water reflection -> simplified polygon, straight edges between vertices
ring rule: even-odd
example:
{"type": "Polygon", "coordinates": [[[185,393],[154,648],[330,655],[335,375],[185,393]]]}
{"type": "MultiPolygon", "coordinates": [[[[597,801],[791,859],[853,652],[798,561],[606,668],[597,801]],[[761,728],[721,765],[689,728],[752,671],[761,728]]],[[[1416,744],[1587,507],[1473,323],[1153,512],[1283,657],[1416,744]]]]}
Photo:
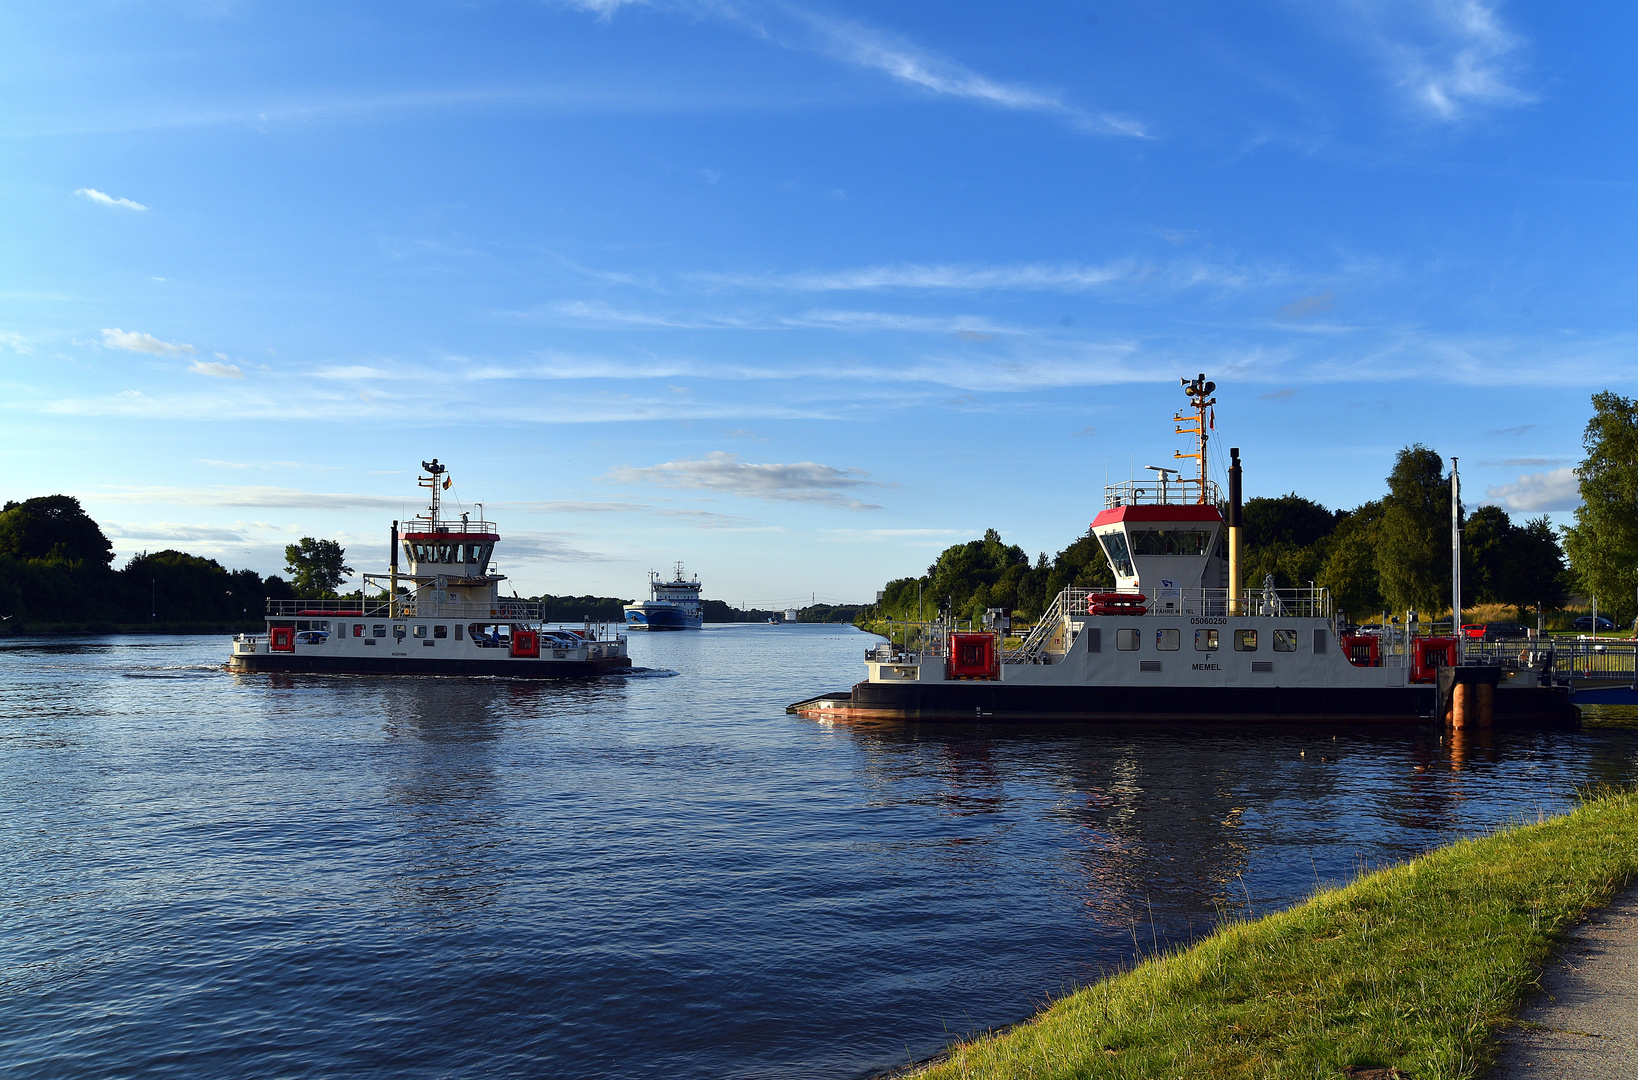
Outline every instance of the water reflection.
{"type": "Polygon", "coordinates": [[[1561,732],[1477,731],[1447,734],[1428,727],[1204,729],[1104,727],[1096,730],[830,721],[861,748],[863,770],[888,798],[928,807],[952,823],[977,815],[1029,811],[1066,834],[1058,887],[1070,891],[1099,930],[1123,929],[1137,952],[1198,935],[1226,915],[1257,915],[1297,901],[1317,887],[1337,883],[1390,854],[1413,854],[1443,841],[1563,802],[1587,771],[1612,782],[1632,776],[1632,747],[1561,732]],[[1029,789],[1055,793],[1049,805],[1023,806],[1020,793],[1029,789]]]}

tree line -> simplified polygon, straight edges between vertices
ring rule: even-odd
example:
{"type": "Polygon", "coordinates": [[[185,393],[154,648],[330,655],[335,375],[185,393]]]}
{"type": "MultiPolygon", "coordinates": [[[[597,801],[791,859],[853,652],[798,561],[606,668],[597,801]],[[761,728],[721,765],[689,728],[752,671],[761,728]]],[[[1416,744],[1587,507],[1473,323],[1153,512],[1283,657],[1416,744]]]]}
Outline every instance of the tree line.
{"type": "Polygon", "coordinates": [[[6,502],[0,513],[0,624],[9,632],[56,627],[90,630],[145,626],[213,628],[260,625],[265,598],[293,598],[296,594],[290,583],[275,575],[264,578],[252,570],[229,570],[215,561],[174,550],[138,554],[116,571],[112,544],[75,498],[61,494],[6,502]]]}
{"type": "MultiPolygon", "coordinates": [[[[1338,608],[1361,622],[1381,612],[1449,611],[1451,599],[1451,484],[1444,459],[1426,445],[1416,444],[1398,451],[1383,496],[1350,509],[1332,509],[1299,494],[1249,499],[1243,506],[1242,584],[1255,589],[1271,576],[1280,589],[1315,584],[1329,589],[1338,608]]],[[[1521,621],[1529,610],[1560,611],[1574,593],[1598,598],[1601,610],[1624,622],[1638,615],[1638,402],[1606,391],[1592,397],[1594,414],[1582,436],[1586,455],[1577,470],[1582,501],[1572,525],[1556,530],[1547,514],[1516,520],[1498,505],[1482,505],[1460,515],[1463,608],[1496,603],[1515,608],[1521,621]]],[[[879,602],[861,613],[858,622],[933,619],[946,605],[956,619],[979,620],[988,607],[1008,608],[1025,620],[1037,619],[1064,587],[1109,588],[1115,583],[1099,544],[1089,530],[1050,558],[1042,551],[1033,563],[1019,546],[1006,544],[993,527],[983,538],[947,547],[923,575],[889,581],[879,602]]]]}

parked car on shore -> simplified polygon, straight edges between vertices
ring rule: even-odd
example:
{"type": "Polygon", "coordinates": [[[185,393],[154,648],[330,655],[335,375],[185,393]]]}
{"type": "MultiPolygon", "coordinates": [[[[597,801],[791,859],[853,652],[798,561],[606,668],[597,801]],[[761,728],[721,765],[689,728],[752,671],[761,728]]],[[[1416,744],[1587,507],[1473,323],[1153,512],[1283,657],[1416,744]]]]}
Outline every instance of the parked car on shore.
{"type": "Polygon", "coordinates": [[[1483,634],[1483,641],[1495,641],[1507,639],[1525,638],[1529,636],[1529,628],[1520,623],[1502,623],[1498,622],[1485,624],[1483,634]]]}
{"type": "Polygon", "coordinates": [[[1484,638],[1486,626],[1481,623],[1462,624],[1462,633],[1465,638],[1471,640],[1480,640],[1484,638]]]}
{"type": "Polygon", "coordinates": [[[1594,617],[1589,615],[1577,618],[1573,624],[1574,629],[1580,631],[1607,631],[1615,629],[1613,621],[1603,616],[1598,616],[1596,620],[1598,626],[1594,627],[1594,617]]]}

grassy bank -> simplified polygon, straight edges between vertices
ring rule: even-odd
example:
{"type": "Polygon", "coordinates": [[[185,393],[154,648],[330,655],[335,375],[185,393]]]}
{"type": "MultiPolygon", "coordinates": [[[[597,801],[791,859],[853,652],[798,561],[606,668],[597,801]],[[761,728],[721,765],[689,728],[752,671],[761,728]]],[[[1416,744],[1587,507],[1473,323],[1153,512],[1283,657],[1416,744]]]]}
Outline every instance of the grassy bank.
{"type": "Polygon", "coordinates": [[[1159,958],[1071,995],[1010,1032],[955,1046],[947,1058],[914,1074],[926,1078],[1110,1077],[1119,1078],[1341,1077],[1344,1066],[1395,1066],[1417,1080],[1476,1076],[1487,1066],[1494,1035],[1520,1005],[1559,934],[1638,875],[1638,796],[1629,792],[1596,797],[1571,814],[1452,845],[1258,921],[1231,924],[1192,948],[1159,958]]]}

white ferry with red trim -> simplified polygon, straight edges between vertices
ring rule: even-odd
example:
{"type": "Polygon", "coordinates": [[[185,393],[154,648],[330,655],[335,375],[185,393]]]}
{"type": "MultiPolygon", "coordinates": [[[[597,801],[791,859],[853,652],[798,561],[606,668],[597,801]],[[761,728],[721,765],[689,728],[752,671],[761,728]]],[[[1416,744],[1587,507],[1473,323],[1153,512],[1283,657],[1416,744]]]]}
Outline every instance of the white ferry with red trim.
{"type": "Polygon", "coordinates": [[[1196,460],[1192,475],[1152,466],[1154,481],[1131,480],[1107,487],[1104,507],[1091,524],[1117,582],[1113,589],[1065,588],[1026,635],[1009,639],[1005,625],[964,629],[951,623],[889,623],[887,639],[866,651],[866,679],[845,690],[789,705],[788,712],[816,719],[1015,721],[1417,721],[1453,716],[1459,725],[1497,720],[1573,721],[1577,714],[1566,689],[1552,686],[1551,661],[1530,652],[1506,657],[1483,655],[1457,638],[1417,634],[1414,621],[1385,627],[1386,636],[1351,633],[1325,588],[1278,589],[1270,577],[1260,589],[1242,589],[1240,581],[1241,471],[1238,448],[1231,450],[1226,504],[1206,470],[1215,385],[1203,376],[1180,380],[1191,405],[1173,417],[1178,434],[1193,435],[1193,449],[1173,456],[1196,460]]]}
{"type": "Polygon", "coordinates": [[[621,672],[631,667],[625,636],[588,623],[576,630],[546,627],[541,603],[500,596],[499,585],[507,577],[491,570],[492,555],[501,538],[494,523],[462,513],[457,520],[442,517],[440,495],[451,483],[446,467],[435,458],[423,464],[419,485],[432,491],[428,514],[408,522],[401,536],[397,520],[392,523],[389,573],[364,575],[359,598],[334,600],[268,600],[265,633],[236,635],[228,665],[230,671],[344,674],[474,675],[535,679],[578,678],[621,672]],[[400,553],[408,566],[401,572],[400,553]]]}

